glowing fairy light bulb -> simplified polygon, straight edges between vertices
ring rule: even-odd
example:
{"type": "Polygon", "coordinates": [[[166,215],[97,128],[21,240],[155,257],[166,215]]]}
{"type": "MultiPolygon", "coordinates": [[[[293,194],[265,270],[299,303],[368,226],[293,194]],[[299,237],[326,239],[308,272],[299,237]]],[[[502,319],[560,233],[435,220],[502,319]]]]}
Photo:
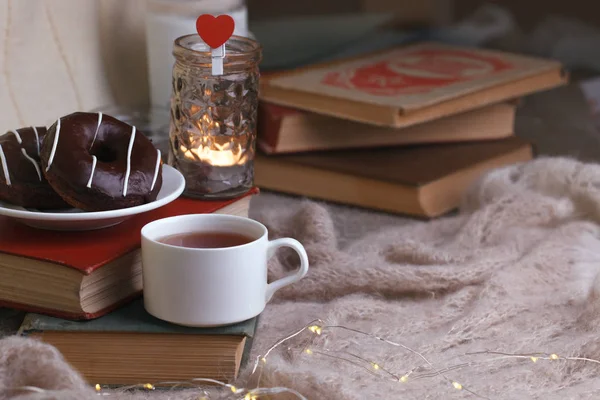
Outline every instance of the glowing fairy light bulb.
{"type": "Polygon", "coordinates": [[[530,358],[533,363],[536,363],[538,361],[538,357],[536,357],[533,356],[531,357],[530,358]]]}
{"type": "Polygon", "coordinates": [[[452,382],[453,387],[457,390],[462,390],[463,388],[463,387],[459,382],[453,381],[455,382],[452,382]]]}
{"type": "Polygon", "coordinates": [[[406,383],[408,381],[408,377],[409,376],[405,375],[401,377],[400,377],[399,381],[403,383],[406,383]]]}
{"type": "Polygon", "coordinates": [[[95,390],[97,391],[101,391],[101,387],[100,384],[96,384],[95,386],[95,390]]]}
{"type": "Polygon", "coordinates": [[[306,354],[311,355],[313,354],[312,350],[308,348],[305,350],[305,352],[306,354]]]}
{"type": "Polygon", "coordinates": [[[150,383],[146,383],[145,385],[144,383],[144,388],[148,390],[153,390],[155,389],[154,385],[153,385],[150,383]]]}
{"type": "Polygon", "coordinates": [[[373,369],[375,370],[379,370],[380,368],[380,366],[376,363],[372,362],[371,364],[373,369]]]}
{"type": "Polygon", "coordinates": [[[322,328],[320,326],[316,325],[313,325],[308,328],[311,332],[318,334],[316,335],[321,335],[322,331],[322,328]]]}
{"type": "Polygon", "coordinates": [[[559,358],[560,357],[556,354],[551,354],[550,357],[551,360],[558,360],[559,358]]]}

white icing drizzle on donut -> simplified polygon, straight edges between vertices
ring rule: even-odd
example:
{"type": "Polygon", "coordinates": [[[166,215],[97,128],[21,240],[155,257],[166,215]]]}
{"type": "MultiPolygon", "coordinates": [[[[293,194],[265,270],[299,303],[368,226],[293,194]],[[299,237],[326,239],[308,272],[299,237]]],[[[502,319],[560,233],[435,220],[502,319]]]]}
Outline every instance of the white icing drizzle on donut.
{"type": "Polygon", "coordinates": [[[46,169],[46,173],[49,170],[52,164],[55,154],[59,138],[61,125],[61,122],[60,117],[57,122],[57,125],[55,134],[53,144],[46,169]]]}
{"type": "Polygon", "coordinates": [[[7,164],[5,155],[1,143],[0,146],[0,159],[2,166],[5,179],[7,185],[11,187],[11,182],[10,178],[7,164]]]}
{"type": "Polygon", "coordinates": [[[94,137],[90,146],[90,150],[93,146],[95,141],[100,127],[102,122],[103,115],[100,111],[98,114],[98,120],[97,127],[95,132],[94,137]]]}
{"type": "Polygon", "coordinates": [[[160,150],[157,149],[157,158],[153,180],[152,182],[150,191],[152,191],[155,185],[159,171],[160,164],[161,158],[161,154],[160,150]]]}
{"type": "Polygon", "coordinates": [[[22,139],[18,132],[16,130],[12,130],[10,131],[9,132],[9,133],[13,133],[15,136],[17,140],[20,145],[22,144],[22,139]]]}
{"type": "Polygon", "coordinates": [[[24,148],[21,148],[21,151],[24,156],[32,163],[35,168],[38,175],[39,180],[42,181],[42,177],[40,169],[37,162],[33,158],[29,156],[24,148]]]}
{"type": "Polygon", "coordinates": [[[135,126],[133,126],[131,135],[128,147],[127,158],[126,172],[125,173],[124,181],[123,196],[125,197],[127,193],[128,185],[128,181],[130,176],[131,170],[131,159],[133,146],[135,138],[136,130],[135,126]]]}
{"type": "Polygon", "coordinates": [[[86,186],[89,188],[91,188],[92,181],[94,174],[97,162],[97,160],[96,156],[92,155],[92,164],[90,176],[86,186]]]}
{"type": "Polygon", "coordinates": [[[40,154],[40,150],[39,135],[36,127],[32,126],[32,128],[34,132],[36,139],[37,153],[38,157],[40,154]]]}

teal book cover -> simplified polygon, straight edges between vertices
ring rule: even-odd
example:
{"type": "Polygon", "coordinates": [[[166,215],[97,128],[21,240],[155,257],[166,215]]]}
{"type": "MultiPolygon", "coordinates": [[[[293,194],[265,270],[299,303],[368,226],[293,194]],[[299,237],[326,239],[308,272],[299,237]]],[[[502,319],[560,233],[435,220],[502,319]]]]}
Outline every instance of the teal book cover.
{"type": "Polygon", "coordinates": [[[194,328],[177,325],[155,318],[144,310],[143,298],[138,298],[129,304],[99,318],[85,321],[72,321],[35,313],[27,313],[21,328],[23,334],[33,331],[59,331],[106,332],[160,333],[167,334],[175,334],[236,335],[245,336],[249,338],[253,337],[256,329],[257,317],[237,324],[213,328],[194,328]]]}
{"type": "Polygon", "coordinates": [[[247,364],[257,325],[258,317],[237,324],[211,328],[196,328],[177,325],[156,318],[145,311],[142,297],[119,309],[94,320],[79,321],[67,320],[45,315],[32,313],[27,314],[19,330],[20,335],[37,338],[56,347],[75,368],[80,370],[90,383],[98,383],[110,385],[133,384],[139,381],[159,382],[166,378],[183,380],[204,377],[229,381],[236,377],[240,368],[247,364]],[[173,372],[172,367],[162,369],[161,364],[167,366],[180,365],[180,372],[173,372]],[[107,368],[101,366],[111,365],[116,356],[122,361],[107,368]],[[161,360],[157,363],[151,360],[161,360]]]}

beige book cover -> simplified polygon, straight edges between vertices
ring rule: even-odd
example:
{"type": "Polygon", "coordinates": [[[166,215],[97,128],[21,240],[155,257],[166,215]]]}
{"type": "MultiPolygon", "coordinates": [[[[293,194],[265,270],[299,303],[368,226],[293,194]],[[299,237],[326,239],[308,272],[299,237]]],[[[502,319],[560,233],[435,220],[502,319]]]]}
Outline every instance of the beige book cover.
{"type": "Polygon", "coordinates": [[[344,61],[309,67],[270,77],[264,80],[261,89],[262,100],[343,118],[382,125],[405,126],[529,94],[566,83],[567,76],[559,62],[497,51],[458,47],[434,43],[421,43],[344,61]]]}

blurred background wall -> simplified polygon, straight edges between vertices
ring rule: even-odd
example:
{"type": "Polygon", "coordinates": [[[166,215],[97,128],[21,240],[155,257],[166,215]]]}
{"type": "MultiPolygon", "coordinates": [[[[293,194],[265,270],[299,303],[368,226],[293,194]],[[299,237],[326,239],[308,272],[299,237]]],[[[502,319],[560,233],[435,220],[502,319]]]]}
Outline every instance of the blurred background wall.
{"type": "Polygon", "coordinates": [[[484,0],[336,0],[306,0],[294,2],[275,0],[249,0],[250,19],[265,19],[281,15],[312,15],[332,13],[343,11],[352,12],[363,10],[370,11],[391,11],[397,13],[398,19],[412,23],[426,22],[444,23],[458,20],[467,16],[483,4],[497,4],[510,10],[514,15],[519,25],[525,29],[531,28],[548,16],[553,15],[560,15],[564,17],[576,18],[591,24],[600,25],[600,1],[592,0],[498,0],[494,1],[484,0]]]}
{"type": "Polygon", "coordinates": [[[572,0],[568,1],[560,0],[503,0],[499,1],[467,0],[453,0],[453,13],[455,18],[459,19],[466,16],[478,7],[487,3],[497,4],[505,7],[512,12],[518,24],[524,29],[530,29],[547,17],[554,15],[558,15],[568,18],[575,18],[588,23],[596,25],[600,25],[600,1],[594,0],[572,0]]]}
{"type": "Polygon", "coordinates": [[[410,25],[417,24],[442,23],[450,21],[452,0],[326,0],[306,0],[295,2],[276,0],[250,0],[248,3],[250,20],[268,19],[278,16],[307,15],[320,15],[344,12],[352,13],[361,11],[374,12],[388,11],[396,13],[397,19],[410,25]]]}

